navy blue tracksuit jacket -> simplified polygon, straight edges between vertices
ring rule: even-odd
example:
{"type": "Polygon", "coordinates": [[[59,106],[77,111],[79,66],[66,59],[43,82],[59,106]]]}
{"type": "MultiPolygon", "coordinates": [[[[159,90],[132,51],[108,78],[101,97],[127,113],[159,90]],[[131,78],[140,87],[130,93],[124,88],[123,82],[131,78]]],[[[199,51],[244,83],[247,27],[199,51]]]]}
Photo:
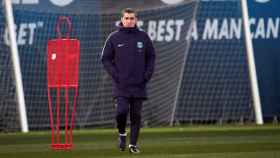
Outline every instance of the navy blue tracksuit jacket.
{"type": "Polygon", "coordinates": [[[111,33],[106,41],[102,54],[102,62],[107,72],[109,73],[113,80],[113,95],[116,97],[132,97],[147,98],[146,87],[147,82],[150,80],[154,71],[155,59],[155,51],[151,41],[148,35],[144,32],[138,29],[137,26],[133,28],[124,28],[121,23],[117,31],[111,33]]]}

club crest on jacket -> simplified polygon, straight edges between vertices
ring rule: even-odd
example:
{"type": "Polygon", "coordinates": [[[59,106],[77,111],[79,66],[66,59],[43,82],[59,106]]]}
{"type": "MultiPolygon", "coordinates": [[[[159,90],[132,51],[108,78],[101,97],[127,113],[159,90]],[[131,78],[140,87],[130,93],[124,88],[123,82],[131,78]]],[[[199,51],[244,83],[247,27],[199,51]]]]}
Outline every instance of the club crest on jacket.
{"type": "Polygon", "coordinates": [[[137,48],[139,48],[139,49],[143,48],[143,42],[139,41],[137,43],[137,48]]]}

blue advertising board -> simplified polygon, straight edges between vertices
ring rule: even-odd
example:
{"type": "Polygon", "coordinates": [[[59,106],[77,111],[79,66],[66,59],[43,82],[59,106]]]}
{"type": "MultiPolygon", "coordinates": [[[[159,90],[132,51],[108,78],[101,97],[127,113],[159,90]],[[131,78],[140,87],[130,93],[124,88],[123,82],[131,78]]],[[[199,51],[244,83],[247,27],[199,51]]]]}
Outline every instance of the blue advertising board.
{"type": "Polygon", "coordinates": [[[280,115],[280,0],[249,0],[248,3],[249,11],[249,15],[251,19],[251,29],[253,33],[253,43],[258,81],[264,118],[269,118],[280,115]]]}

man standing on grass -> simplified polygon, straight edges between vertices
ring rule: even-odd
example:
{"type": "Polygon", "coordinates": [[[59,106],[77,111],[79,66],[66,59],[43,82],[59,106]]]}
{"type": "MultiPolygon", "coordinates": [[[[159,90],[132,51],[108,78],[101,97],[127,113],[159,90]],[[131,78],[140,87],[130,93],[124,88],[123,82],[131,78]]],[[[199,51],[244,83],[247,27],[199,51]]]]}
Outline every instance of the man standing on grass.
{"type": "Polygon", "coordinates": [[[102,62],[105,69],[113,79],[113,92],[116,102],[117,107],[116,118],[117,126],[119,134],[119,150],[124,151],[126,147],[126,126],[128,111],[130,114],[130,136],[129,153],[139,153],[140,151],[137,144],[141,123],[141,113],[143,100],[147,99],[146,86],[150,80],[154,71],[155,59],[155,51],[152,43],[148,35],[144,32],[138,29],[136,13],[132,8],[127,8],[122,11],[121,21],[118,27],[118,30],[111,33],[105,43],[102,54],[102,62]]]}

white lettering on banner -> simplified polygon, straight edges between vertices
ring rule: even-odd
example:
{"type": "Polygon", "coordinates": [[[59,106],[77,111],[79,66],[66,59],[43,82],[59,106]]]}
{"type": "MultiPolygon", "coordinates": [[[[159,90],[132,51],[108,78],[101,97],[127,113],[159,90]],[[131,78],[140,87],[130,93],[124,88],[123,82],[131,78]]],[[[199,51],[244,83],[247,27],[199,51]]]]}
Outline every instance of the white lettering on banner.
{"type": "Polygon", "coordinates": [[[171,19],[167,20],[162,20],[156,21],[152,20],[148,21],[148,27],[147,31],[149,36],[150,36],[151,40],[156,41],[163,42],[161,41],[170,42],[174,40],[178,41],[180,40],[182,27],[184,24],[184,20],[180,19],[174,20],[175,19],[171,19]]]}
{"type": "Polygon", "coordinates": [[[147,32],[153,42],[156,38],[156,21],[150,20],[148,23],[148,31],[147,32]]]}
{"type": "MultiPolygon", "coordinates": [[[[221,20],[219,20],[216,18],[212,19],[208,18],[205,22],[204,30],[202,34],[202,40],[209,40],[236,39],[240,39],[242,34],[242,19],[238,18],[238,19],[231,18],[229,19],[225,18],[221,20]]],[[[253,39],[275,39],[279,38],[279,27],[280,19],[279,17],[277,18],[269,18],[266,20],[263,18],[256,19],[252,17],[249,21],[250,27],[255,29],[254,32],[251,28],[251,36],[253,39]]],[[[195,32],[190,33],[194,35],[187,35],[187,39],[191,37],[188,36],[194,36],[195,32]]],[[[192,28],[192,30],[197,30],[197,28],[192,28]]],[[[198,27],[195,25],[191,26],[194,27],[198,27]]]]}
{"type": "Polygon", "coordinates": [[[174,20],[169,20],[167,23],[166,32],[167,30],[167,35],[165,37],[165,41],[169,42],[173,40],[172,39],[174,35],[174,29],[172,27],[174,24],[174,20]]]}
{"type": "Polygon", "coordinates": [[[239,39],[241,38],[242,24],[242,20],[240,18],[238,19],[231,18],[230,21],[230,37],[229,35],[230,39],[236,38],[239,39]],[[237,23],[236,21],[237,19],[237,23]]]}
{"type": "Polygon", "coordinates": [[[212,39],[220,39],[218,40],[225,39],[231,39],[235,38],[240,39],[241,35],[241,30],[242,26],[241,19],[236,19],[230,18],[232,19],[226,19],[226,18],[222,20],[222,23],[220,29],[219,26],[219,20],[217,19],[206,19],[205,25],[202,38],[203,40],[212,39]]]}
{"type": "Polygon", "coordinates": [[[187,33],[186,40],[190,40],[192,38],[194,40],[198,40],[198,34],[197,27],[197,23],[195,20],[191,22],[189,29],[187,33]]]}
{"type": "MultiPolygon", "coordinates": [[[[195,20],[190,23],[188,22],[189,26],[183,27],[185,23],[183,19],[164,19],[144,21],[138,21],[138,25],[140,29],[146,30],[152,41],[163,42],[170,42],[193,39],[194,40],[212,40],[235,39],[240,39],[242,36],[242,18],[226,18],[222,19],[214,18],[208,18],[204,21],[200,21],[199,26],[196,20],[195,20]],[[189,30],[182,30],[182,28],[186,28],[189,30]],[[147,25],[144,24],[147,23],[147,25]]],[[[254,39],[279,39],[280,21],[280,17],[274,18],[271,17],[267,18],[251,18],[249,22],[251,30],[251,37],[254,39]]],[[[19,46],[26,45],[32,45],[34,42],[34,38],[36,33],[39,28],[43,28],[44,23],[42,21],[36,22],[22,23],[16,26],[17,37],[16,35],[17,42],[19,46]]],[[[9,45],[8,32],[6,28],[5,32],[4,39],[6,45],[9,45]]]]}
{"type": "Polygon", "coordinates": [[[260,19],[256,28],[256,29],[255,33],[254,38],[258,39],[256,38],[263,38],[264,40],[265,36],[265,25],[264,27],[265,23],[264,25],[264,19],[260,19]]]}
{"type": "Polygon", "coordinates": [[[250,24],[251,26],[255,26],[255,32],[252,32],[252,37],[255,39],[272,39],[270,38],[277,39],[279,36],[279,27],[280,19],[279,17],[275,19],[269,18],[268,19],[266,23],[264,18],[257,19],[253,19],[255,18],[250,19],[250,24]]]}
{"type": "Polygon", "coordinates": [[[17,39],[17,44],[20,45],[24,45],[26,42],[27,28],[28,25],[26,23],[22,23],[19,28],[17,39]]]}
{"type": "Polygon", "coordinates": [[[218,19],[213,19],[211,22],[211,19],[207,19],[205,25],[202,38],[204,39],[202,40],[211,39],[217,39],[218,35],[218,19]]]}
{"type": "MultiPolygon", "coordinates": [[[[36,29],[41,28],[43,27],[44,23],[40,21],[36,23],[22,23],[18,26],[15,26],[16,32],[17,38],[16,36],[17,42],[17,43],[19,46],[26,45],[32,45],[34,41],[35,31],[36,29]]],[[[8,29],[6,27],[5,31],[4,40],[6,45],[9,45],[10,41],[9,43],[8,33],[8,29]]]]}
{"type": "MultiPolygon", "coordinates": [[[[187,28],[188,28],[184,36],[186,41],[190,39],[195,40],[199,40],[201,36],[201,40],[212,40],[235,39],[240,39],[242,36],[242,31],[243,27],[241,18],[226,18],[222,19],[214,18],[207,18],[204,22],[200,22],[200,30],[203,32],[198,32],[197,20],[192,21],[187,28]]],[[[159,21],[153,20],[149,20],[146,30],[152,41],[165,42],[169,42],[182,40],[181,37],[183,33],[182,28],[184,25],[184,20],[180,19],[168,19],[170,20],[163,19],[157,20],[159,21]]],[[[280,17],[275,18],[269,17],[271,18],[250,18],[249,22],[251,30],[251,37],[254,39],[278,39],[279,37],[280,21],[280,17]]],[[[141,27],[145,26],[143,21],[141,21],[141,27]]]]}
{"type": "Polygon", "coordinates": [[[175,20],[175,25],[176,23],[175,27],[176,25],[176,35],[175,39],[176,41],[180,40],[181,30],[181,29],[184,24],[184,20],[180,19],[179,20],[175,20]]]}
{"type": "MultiPolygon", "coordinates": [[[[217,31],[215,31],[219,29],[214,29],[216,34],[218,32],[218,38],[216,39],[231,39],[235,38],[240,39],[241,35],[241,30],[242,26],[241,19],[235,20],[237,19],[230,18],[232,19],[223,19],[221,27],[219,31],[217,31]]],[[[213,26],[217,26],[217,21],[215,21],[215,25],[213,26]]]]}
{"type": "Polygon", "coordinates": [[[218,39],[229,39],[229,28],[230,26],[228,24],[228,20],[227,19],[223,19],[223,20],[219,34],[218,39]]]}
{"type": "Polygon", "coordinates": [[[164,37],[163,39],[163,33],[165,32],[164,28],[165,24],[165,20],[161,20],[158,22],[157,37],[157,41],[163,41],[164,37]]]}
{"type": "Polygon", "coordinates": [[[276,17],[275,23],[274,23],[272,18],[270,18],[268,19],[268,23],[267,36],[270,37],[271,37],[271,33],[274,39],[275,37],[275,39],[278,38],[279,30],[279,26],[280,20],[279,16],[277,19],[276,17]]]}

